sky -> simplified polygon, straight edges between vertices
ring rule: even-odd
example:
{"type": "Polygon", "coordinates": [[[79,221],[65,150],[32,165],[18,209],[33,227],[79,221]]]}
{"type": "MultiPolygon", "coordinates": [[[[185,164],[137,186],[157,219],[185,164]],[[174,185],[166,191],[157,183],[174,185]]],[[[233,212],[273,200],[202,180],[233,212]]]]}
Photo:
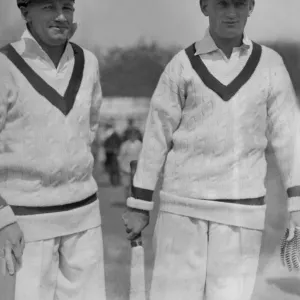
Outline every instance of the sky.
{"type": "MultiPolygon", "coordinates": [[[[199,0],[76,0],[76,7],[75,18],[78,23],[78,29],[74,37],[75,41],[91,46],[97,45],[104,49],[114,46],[127,47],[142,38],[147,41],[155,40],[164,46],[173,45],[187,46],[194,41],[201,38],[207,26],[207,19],[203,16],[199,7],[199,0]]],[[[256,41],[292,40],[300,43],[300,21],[298,17],[300,10],[300,0],[256,0],[256,7],[248,23],[246,30],[249,36],[256,41]]],[[[20,14],[16,6],[16,0],[0,0],[0,38],[5,35],[10,27],[21,22],[20,14]]]]}

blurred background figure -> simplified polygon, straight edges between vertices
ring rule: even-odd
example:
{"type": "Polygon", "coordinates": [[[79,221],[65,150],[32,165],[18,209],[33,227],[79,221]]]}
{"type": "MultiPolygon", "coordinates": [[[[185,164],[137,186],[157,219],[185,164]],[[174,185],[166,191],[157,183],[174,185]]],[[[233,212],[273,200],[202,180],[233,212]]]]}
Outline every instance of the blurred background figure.
{"type": "Polygon", "coordinates": [[[128,118],[127,125],[127,127],[124,132],[122,137],[122,141],[124,142],[131,139],[133,135],[141,142],[142,142],[142,138],[143,139],[141,131],[134,125],[134,119],[132,118],[128,118]]]}
{"type": "Polygon", "coordinates": [[[122,141],[121,137],[119,135],[115,130],[113,122],[110,122],[106,124],[106,128],[104,140],[104,146],[106,159],[104,164],[105,170],[108,174],[110,183],[114,186],[116,186],[120,185],[120,176],[118,158],[119,153],[122,141]]]}
{"type": "Polygon", "coordinates": [[[125,199],[130,196],[131,176],[130,162],[136,160],[138,160],[142,145],[141,138],[140,140],[141,135],[140,131],[138,129],[136,130],[128,131],[127,139],[122,143],[120,150],[119,157],[118,157],[120,169],[121,177],[121,181],[123,186],[125,190],[125,199]]]}

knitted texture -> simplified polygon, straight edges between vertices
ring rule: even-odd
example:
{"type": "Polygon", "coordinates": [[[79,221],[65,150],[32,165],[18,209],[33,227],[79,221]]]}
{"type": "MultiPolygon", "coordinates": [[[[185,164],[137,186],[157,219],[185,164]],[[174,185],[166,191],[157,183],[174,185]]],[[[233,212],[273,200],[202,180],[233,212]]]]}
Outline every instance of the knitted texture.
{"type": "MultiPolygon", "coordinates": [[[[293,167],[299,165],[299,159],[294,155],[295,147],[298,147],[300,113],[292,83],[283,61],[278,53],[262,45],[262,54],[256,69],[250,78],[229,101],[225,101],[205,85],[192,67],[185,51],[180,51],[165,68],[152,98],[146,126],[143,145],[133,185],[138,188],[154,190],[161,169],[165,161],[164,178],[162,190],[171,196],[193,199],[233,199],[258,197],[266,194],[264,183],[266,172],[265,152],[268,142],[273,146],[286,188],[300,185],[300,178],[293,167]]],[[[216,51],[199,55],[211,74],[224,85],[228,85],[243,69],[253,49],[252,45],[243,49],[235,49],[230,59],[224,58],[224,54],[216,51]]]]}
{"type": "MultiPolygon", "coordinates": [[[[0,54],[0,178],[0,194],[10,205],[31,206],[45,206],[58,205],[82,200],[97,191],[97,185],[92,175],[93,165],[93,158],[90,147],[94,139],[99,123],[99,113],[102,97],[99,79],[98,61],[91,52],[84,50],[85,64],[83,79],[73,107],[69,114],[65,115],[51,104],[49,100],[41,96],[13,64],[9,61],[5,55],[0,54]]],[[[68,45],[57,69],[29,33],[25,32],[21,40],[12,45],[36,73],[41,77],[59,93],[63,95],[69,82],[74,64],[74,59],[72,47],[68,45]]]]}

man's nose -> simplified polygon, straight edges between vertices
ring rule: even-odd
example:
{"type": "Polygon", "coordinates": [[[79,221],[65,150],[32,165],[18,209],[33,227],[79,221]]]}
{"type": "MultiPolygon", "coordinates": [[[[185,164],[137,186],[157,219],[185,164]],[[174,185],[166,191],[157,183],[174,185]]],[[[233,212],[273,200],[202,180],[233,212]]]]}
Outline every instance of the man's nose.
{"type": "Polygon", "coordinates": [[[56,20],[59,21],[63,22],[67,20],[65,15],[62,9],[58,9],[56,12],[56,20]]]}
{"type": "Polygon", "coordinates": [[[55,5],[56,19],[57,21],[61,21],[62,22],[66,21],[66,17],[64,13],[63,7],[62,7],[61,3],[58,2],[60,1],[56,1],[55,5]]]}
{"type": "Polygon", "coordinates": [[[228,17],[233,18],[237,17],[236,16],[236,10],[234,5],[229,5],[227,12],[228,17]]]}

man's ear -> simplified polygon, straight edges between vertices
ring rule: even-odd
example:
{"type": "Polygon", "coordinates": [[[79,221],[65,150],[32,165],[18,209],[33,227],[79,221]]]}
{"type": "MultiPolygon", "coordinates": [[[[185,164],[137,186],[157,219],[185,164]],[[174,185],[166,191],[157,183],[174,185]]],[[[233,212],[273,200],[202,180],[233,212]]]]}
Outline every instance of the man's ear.
{"type": "Polygon", "coordinates": [[[205,16],[208,16],[208,9],[207,11],[208,4],[208,0],[200,0],[200,5],[202,12],[205,16]]]}
{"type": "Polygon", "coordinates": [[[254,9],[255,5],[255,0],[250,0],[249,5],[249,17],[251,15],[254,9]]]}
{"type": "Polygon", "coordinates": [[[21,6],[20,8],[21,14],[23,18],[26,22],[27,22],[31,21],[29,19],[29,12],[26,6],[21,6]]]}

